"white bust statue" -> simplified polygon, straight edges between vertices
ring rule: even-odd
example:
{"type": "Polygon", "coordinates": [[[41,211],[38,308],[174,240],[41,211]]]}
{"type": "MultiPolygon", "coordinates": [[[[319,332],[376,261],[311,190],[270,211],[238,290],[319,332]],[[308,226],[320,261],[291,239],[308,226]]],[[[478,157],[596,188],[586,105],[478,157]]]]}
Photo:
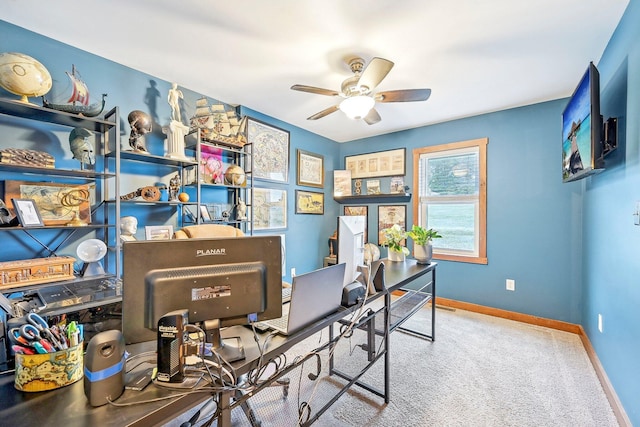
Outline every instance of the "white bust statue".
{"type": "Polygon", "coordinates": [[[131,241],[136,240],[135,235],[137,231],[138,221],[136,217],[132,216],[126,216],[121,218],[120,222],[121,238],[122,241],[131,241]]]}

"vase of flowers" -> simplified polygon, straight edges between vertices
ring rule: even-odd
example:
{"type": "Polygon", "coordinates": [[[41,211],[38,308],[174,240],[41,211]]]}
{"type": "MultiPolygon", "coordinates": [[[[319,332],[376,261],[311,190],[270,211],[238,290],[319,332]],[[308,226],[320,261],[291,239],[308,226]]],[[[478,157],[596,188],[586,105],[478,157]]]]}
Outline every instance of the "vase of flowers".
{"type": "Polygon", "coordinates": [[[413,225],[411,231],[407,232],[407,237],[411,238],[414,243],[414,256],[418,264],[430,264],[433,252],[433,248],[431,243],[433,238],[441,238],[437,231],[432,229],[427,229],[418,225],[413,225]]]}
{"type": "Polygon", "coordinates": [[[396,261],[403,262],[409,253],[408,248],[404,247],[403,244],[407,236],[407,234],[401,226],[395,223],[392,227],[383,230],[383,234],[386,240],[385,244],[388,248],[388,259],[391,261],[396,261]]]}

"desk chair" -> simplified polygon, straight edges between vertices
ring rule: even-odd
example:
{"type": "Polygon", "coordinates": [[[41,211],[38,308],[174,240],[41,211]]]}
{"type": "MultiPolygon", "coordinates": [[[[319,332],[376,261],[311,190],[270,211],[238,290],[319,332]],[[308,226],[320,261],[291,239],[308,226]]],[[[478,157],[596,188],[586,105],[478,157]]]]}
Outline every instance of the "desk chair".
{"type": "Polygon", "coordinates": [[[203,238],[228,237],[242,237],[246,234],[240,229],[226,224],[200,224],[198,225],[194,225],[186,226],[174,233],[174,239],[203,238]]]}

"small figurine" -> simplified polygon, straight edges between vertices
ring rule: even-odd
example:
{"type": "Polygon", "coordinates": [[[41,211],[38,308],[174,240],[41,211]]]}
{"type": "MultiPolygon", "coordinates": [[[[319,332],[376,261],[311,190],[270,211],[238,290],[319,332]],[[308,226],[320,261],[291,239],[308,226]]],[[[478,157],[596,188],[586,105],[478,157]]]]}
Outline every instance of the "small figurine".
{"type": "Polygon", "coordinates": [[[247,218],[246,214],[247,210],[247,207],[245,202],[241,199],[239,199],[236,209],[236,212],[237,220],[246,220],[247,218]]]}
{"type": "Polygon", "coordinates": [[[168,102],[171,108],[172,112],[171,116],[171,120],[181,122],[180,100],[183,99],[183,95],[182,91],[178,89],[177,83],[172,83],[172,86],[168,93],[168,102]]]}
{"type": "Polygon", "coordinates": [[[175,176],[170,179],[169,188],[169,201],[177,201],[178,199],[178,194],[180,190],[181,182],[179,174],[176,174],[175,176]]]}
{"type": "Polygon", "coordinates": [[[73,154],[73,158],[80,161],[82,170],[85,164],[92,165],[95,163],[95,158],[93,146],[89,140],[92,135],[91,131],[78,127],[72,130],[69,137],[70,148],[73,154]]]}
{"type": "Polygon", "coordinates": [[[130,146],[136,151],[148,152],[147,151],[143,143],[140,140],[141,137],[152,131],[152,121],[150,116],[145,112],[138,110],[132,110],[128,116],[128,120],[131,127],[131,131],[129,141],[130,146]]]}

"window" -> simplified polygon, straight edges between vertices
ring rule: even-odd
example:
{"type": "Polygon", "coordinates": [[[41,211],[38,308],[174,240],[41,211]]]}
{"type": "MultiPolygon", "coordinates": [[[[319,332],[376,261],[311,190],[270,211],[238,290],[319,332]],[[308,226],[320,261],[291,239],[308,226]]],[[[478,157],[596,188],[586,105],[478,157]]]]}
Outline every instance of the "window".
{"type": "Polygon", "coordinates": [[[488,138],[413,149],[414,189],[418,190],[418,197],[414,198],[413,218],[419,225],[437,230],[443,237],[433,240],[433,257],[437,259],[487,264],[486,247],[486,153],[488,138]]]}

